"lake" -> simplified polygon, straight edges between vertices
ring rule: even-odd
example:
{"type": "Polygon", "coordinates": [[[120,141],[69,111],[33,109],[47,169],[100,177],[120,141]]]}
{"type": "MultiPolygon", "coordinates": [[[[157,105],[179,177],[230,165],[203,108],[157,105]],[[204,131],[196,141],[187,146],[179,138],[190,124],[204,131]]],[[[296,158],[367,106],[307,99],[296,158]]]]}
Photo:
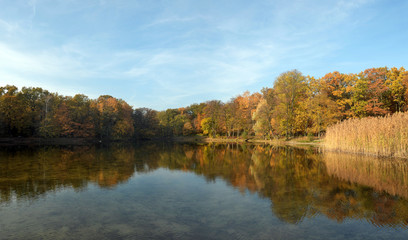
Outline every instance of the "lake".
{"type": "Polygon", "coordinates": [[[20,146],[0,147],[0,239],[319,239],[408,239],[408,162],[404,160],[377,159],[355,155],[321,152],[315,148],[304,149],[263,145],[223,144],[194,145],[183,144],[148,143],[139,145],[113,144],[109,146],[27,147],[20,146]]]}

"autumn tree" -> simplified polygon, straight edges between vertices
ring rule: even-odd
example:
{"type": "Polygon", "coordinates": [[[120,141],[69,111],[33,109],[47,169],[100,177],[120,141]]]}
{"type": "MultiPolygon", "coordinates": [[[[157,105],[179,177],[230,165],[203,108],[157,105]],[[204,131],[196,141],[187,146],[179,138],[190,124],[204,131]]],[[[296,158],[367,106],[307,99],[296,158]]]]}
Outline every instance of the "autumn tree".
{"type": "Polygon", "coordinates": [[[338,105],[333,99],[328,96],[328,92],[326,91],[328,82],[322,79],[316,79],[313,77],[308,77],[308,98],[306,102],[306,111],[310,124],[308,127],[307,131],[320,137],[320,134],[325,131],[328,126],[337,122],[341,114],[338,110],[337,112],[338,105]]]}
{"type": "Polygon", "coordinates": [[[346,74],[336,71],[327,74],[321,79],[321,83],[324,84],[324,88],[322,90],[326,96],[336,103],[338,113],[342,113],[339,116],[339,120],[346,119],[353,116],[352,105],[354,104],[352,99],[354,87],[357,79],[357,74],[346,74]]]}
{"type": "Polygon", "coordinates": [[[2,120],[2,131],[4,135],[14,136],[23,135],[28,135],[29,133],[27,127],[30,121],[30,116],[27,114],[26,107],[23,102],[22,98],[18,94],[18,89],[16,86],[8,85],[1,89],[2,96],[1,94],[0,108],[2,120]]]}
{"type": "Polygon", "coordinates": [[[404,87],[405,91],[403,95],[404,101],[402,109],[403,111],[407,111],[408,109],[408,71],[404,71],[402,74],[401,72],[402,76],[402,83],[404,87]]]}
{"type": "Polygon", "coordinates": [[[112,96],[106,95],[102,95],[97,100],[92,102],[91,107],[92,110],[95,110],[97,118],[96,123],[96,130],[97,136],[101,139],[111,139],[115,140],[128,138],[133,136],[134,131],[132,115],[133,110],[126,102],[120,99],[113,98],[112,96]]]}
{"type": "Polygon", "coordinates": [[[256,133],[264,138],[268,137],[270,138],[272,134],[271,121],[270,117],[271,115],[271,111],[265,99],[262,99],[259,103],[254,114],[253,115],[253,119],[255,123],[253,128],[256,133]]]}
{"type": "Polygon", "coordinates": [[[199,104],[193,104],[187,107],[185,112],[189,117],[191,124],[194,133],[201,133],[202,131],[201,122],[204,117],[204,109],[206,106],[206,104],[205,103],[201,103],[199,104]]]}
{"type": "Polygon", "coordinates": [[[236,117],[237,123],[239,130],[241,130],[246,134],[250,134],[252,129],[253,123],[254,123],[252,117],[253,114],[256,110],[258,104],[262,96],[260,93],[258,93],[250,94],[248,90],[244,94],[237,96],[234,100],[237,106],[236,117]]]}
{"type": "Polygon", "coordinates": [[[205,117],[202,121],[201,124],[203,129],[203,133],[208,135],[214,137],[218,134],[224,129],[225,125],[223,125],[222,111],[223,103],[220,101],[214,100],[206,103],[206,107],[204,109],[205,117]]]}
{"type": "Polygon", "coordinates": [[[160,125],[162,128],[162,135],[165,137],[170,137],[174,135],[182,135],[183,133],[183,128],[185,124],[189,119],[188,118],[181,110],[185,111],[182,109],[167,109],[167,110],[159,112],[158,115],[160,125]]]}
{"type": "Polygon", "coordinates": [[[259,93],[251,94],[247,91],[225,103],[216,100],[192,105],[185,107],[157,112],[151,109],[141,108],[135,110],[124,101],[107,95],[101,96],[95,100],[90,99],[84,95],[78,94],[73,97],[57,95],[41,88],[23,87],[20,92],[17,87],[9,85],[0,88],[0,137],[81,137],[118,140],[132,137],[141,138],[152,138],[156,136],[169,137],[175,135],[185,135],[203,133],[211,136],[224,135],[228,137],[236,137],[256,134],[265,138],[281,136],[291,137],[295,135],[306,134],[320,135],[330,124],[353,117],[378,116],[408,110],[408,72],[403,68],[391,68],[383,67],[367,69],[358,74],[346,74],[335,71],[327,74],[321,78],[305,77],[297,70],[282,73],[276,80],[273,88],[265,88],[259,93]]]}
{"type": "Polygon", "coordinates": [[[299,111],[300,103],[305,100],[306,88],[306,80],[302,73],[297,70],[293,70],[281,74],[275,81],[274,88],[277,100],[277,104],[276,109],[279,126],[281,134],[286,136],[288,138],[294,135],[296,130],[299,126],[296,123],[299,111]]]}
{"type": "Polygon", "coordinates": [[[91,109],[91,101],[86,95],[78,94],[73,97],[64,97],[55,113],[55,118],[58,125],[60,129],[60,135],[64,137],[75,137],[90,138],[95,137],[96,131],[95,127],[97,114],[96,109],[91,109]]]}
{"type": "Polygon", "coordinates": [[[402,111],[406,109],[408,101],[408,72],[402,67],[398,69],[394,67],[387,72],[386,82],[385,83],[390,90],[390,92],[392,103],[390,107],[390,110],[392,113],[402,111]]]}
{"type": "Polygon", "coordinates": [[[359,79],[358,83],[357,88],[361,87],[362,90],[359,89],[360,93],[360,99],[359,100],[365,103],[364,109],[365,113],[364,115],[373,116],[379,116],[387,114],[391,112],[390,108],[392,104],[391,92],[389,87],[384,83],[388,82],[387,77],[388,70],[385,66],[384,68],[375,68],[367,69],[359,74],[359,79]],[[363,94],[365,96],[361,96],[363,94]]]}
{"type": "Polygon", "coordinates": [[[254,126],[254,130],[257,134],[262,136],[265,138],[271,138],[275,136],[277,127],[275,118],[276,118],[274,110],[276,106],[276,97],[274,89],[270,88],[264,88],[261,90],[262,94],[262,98],[259,102],[257,106],[256,111],[253,113],[252,118],[255,122],[254,126]]]}
{"type": "Polygon", "coordinates": [[[222,111],[222,115],[223,121],[225,125],[225,129],[226,131],[227,137],[230,137],[234,135],[234,132],[236,132],[236,136],[237,138],[239,134],[239,130],[238,126],[240,121],[239,122],[238,111],[238,106],[237,102],[233,99],[225,104],[224,105],[222,111]]]}

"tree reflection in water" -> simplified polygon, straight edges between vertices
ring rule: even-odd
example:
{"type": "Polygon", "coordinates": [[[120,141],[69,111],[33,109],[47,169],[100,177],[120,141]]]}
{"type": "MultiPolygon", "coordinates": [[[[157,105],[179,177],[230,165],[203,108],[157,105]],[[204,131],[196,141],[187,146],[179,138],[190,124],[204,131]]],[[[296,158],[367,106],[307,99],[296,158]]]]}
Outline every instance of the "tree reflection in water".
{"type": "Polygon", "coordinates": [[[290,147],[279,147],[259,145],[217,144],[201,145],[143,144],[138,146],[126,145],[112,145],[108,147],[87,146],[59,148],[55,147],[33,148],[3,148],[0,152],[0,201],[5,204],[13,199],[22,200],[33,200],[52,192],[56,192],[65,188],[72,188],[78,191],[85,190],[89,184],[95,184],[103,188],[113,188],[119,184],[124,183],[134,175],[148,173],[160,168],[181,171],[188,171],[204,177],[210,182],[221,178],[232,187],[236,188],[244,194],[248,191],[271,200],[271,211],[282,221],[295,224],[300,223],[305,218],[311,218],[317,215],[323,215],[340,222],[348,218],[365,220],[377,226],[408,227],[408,162],[400,160],[395,161],[332,153],[319,154],[316,149],[301,149],[290,147]]]}

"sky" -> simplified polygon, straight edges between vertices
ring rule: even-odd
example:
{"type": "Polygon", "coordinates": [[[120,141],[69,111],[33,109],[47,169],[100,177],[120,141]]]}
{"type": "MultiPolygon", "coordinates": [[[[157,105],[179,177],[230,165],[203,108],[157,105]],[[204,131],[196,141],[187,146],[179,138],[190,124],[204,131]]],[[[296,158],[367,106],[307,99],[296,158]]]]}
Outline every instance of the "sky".
{"type": "Polygon", "coordinates": [[[229,0],[143,0],[0,0],[0,86],[10,85],[42,88],[59,94],[72,96],[79,93],[95,98],[101,95],[110,95],[124,100],[135,108],[146,107],[158,110],[182,107],[214,99],[226,101],[246,91],[258,92],[264,87],[273,87],[274,80],[283,72],[296,69],[306,75],[321,77],[330,72],[357,73],[371,67],[408,67],[408,0],[346,0],[342,1],[322,0],[309,1],[305,0],[229,0]]]}

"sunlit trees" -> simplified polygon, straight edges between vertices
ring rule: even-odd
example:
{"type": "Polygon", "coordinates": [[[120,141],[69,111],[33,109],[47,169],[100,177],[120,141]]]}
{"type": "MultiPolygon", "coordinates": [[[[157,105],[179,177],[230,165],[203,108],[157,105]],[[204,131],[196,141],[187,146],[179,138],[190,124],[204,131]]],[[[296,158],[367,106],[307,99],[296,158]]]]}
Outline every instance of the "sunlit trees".
{"type": "Polygon", "coordinates": [[[0,87],[0,137],[66,137],[93,138],[109,140],[155,138],[183,135],[202,134],[213,137],[244,138],[255,135],[267,139],[283,137],[289,138],[306,134],[319,136],[326,131],[327,127],[337,122],[352,118],[360,118],[368,116],[380,116],[408,110],[408,72],[403,68],[394,68],[381,67],[367,69],[357,74],[350,73],[330,72],[320,78],[306,77],[296,70],[283,73],[276,78],[273,87],[262,88],[261,93],[251,93],[247,91],[226,102],[215,100],[158,112],[145,108],[134,109],[123,100],[107,95],[101,96],[97,99],[91,99],[79,93],[73,97],[57,95],[41,88],[23,87],[20,92],[16,86],[9,85],[0,87]]]}
{"type": "Polygon", "coordinates": [[[392,103],[390,107],[391,112],[397,112],[401,111],[406,110],[407,105],[408,101],[408,72],[402,67],[398,69],[394,67],[387,72],[387,79],[385,83],[388,87],[390,90],[390,94],[392,99],[392,103]]]}
{"type": "Polygon", "coordinates": [[[255,111],[252,116],[253,120],[255,121],[254,126],[254,130],[256,134],[264,137],[269,139],[275,136],[277,131],[278,127],[276,120],[276,113],[275,108],[277,104],[277,99],[273,88],[264,88],[261,90],[262,94],[262,98],[259,102],[255,111]]]}
{"type": "Polygon", "coordinates": [[[175,135],[182,135],[183,131],[183,127],[186,121],[187,121],[187,117],[181,113],[182,112],[178,109],[166,109],[168,110],[159,112],[158,117],[162,128],[162,132],[163,136],[168,137],[175,135]]]}
{"type": "Polygon", "coordinates": [[[323,90],[328,97],[336,103],[337,108],[337,112],[341,113],[339,117],[340,120],[348,118],[353,116],[352,107],[353,103],[352,99],[355,83],[357,79],[357,75],[353,74],[344,74],[336,71],[327,74],[321,79],[323,84],[325,81],[325,87],[323,90]]]}
{"type": "MultiPolygon", "coordinates": [[[[199,104],[193,104],[187,107],[186,107],[184,112],[187,116],[190,124],[185,123],[185,129],[188,129],[191,124],[192,129],[193,128],[191,133],[201,133],[202,131],[201,122],[204,117],[204,109],[206,106],[206,104],[205,103],[201,103],[199,104]]],[[[188,135],[186,131],[184,135],[188,135]]]]}
{"type": "Polygon", "coordinates": [[[1,89],[1,93],[0,109],[3,123],[2,128],[3,133],[13,136],[33,136],[38,134],[38,130],[46,116],[46,111],[45,107],[47,99],[53,96],[49,92],[40,88],[29,88],[23,87],[20,92],[16,86],[7,85],[1,89]]]}
{"type": "Polygon", "coordinates": [[[235,117],[236,115],[236,125],[238,132],[242,131],[244,135],[247,135],[251,133],[253,125],[253,121],[252,116],[253,114],[256,110],[258,104],[261,98],[261,94],[259,93],[250,94],[247,90],[244,94],[240,95],[234,99],[234,101],[237,107],[235,117]]]}
{"type": "Polygon", "coordinates": [[[266,99],[262,99],[259,103],[253,115],[253,119],[255,123],[253,128],[256,133],[264,138],[269,137],[270,139],[272,131],[271,125],[271,121],[270,117],[272,116],[270,108],[267,103],[266,99]]]}
{"type": "Polygon", "coordinates": [[[408,71],[403,71],[405,72],[401,73],[402,77],[402,83],[404,87],[404,91],[405,89],[403,96],[404,94],[404,102],[402,104],[403,107],[402,108],[403,111],[407,111],[408,109],[408,71]]]}
{"type": "Polygon", "coordinates": [[[91,109],[95,110],[97,116],[96,120],[96,124],[97,136],[101,139],[118,139],[129,138],[133,136],[134,130],[132,115],[133,109],[124,101],[119,99],[119,100],[108,95],[104,95],[99,97],[96,101],[92,102],[91,109]]]}
{"type": "Polygon", "coordinates": [[[366,115],[371,116],[377,116],[384,115],[390,113],[391,97],[390,90],[385,83],[387,80],[387,68],[386,67],[382,68],[374,68],[368,69],[360,73],[360,81],[364,81],[365,93],[365,109],[366,115]]]}
{"type": "Polygon", "coordinates": [[[328,87],[325,85],[329,84],[324,80],[320,79],[316,79],[313,77],[309,77],[308,86],[308,98],[306,102],[306,107],[305,111],[311,124],[308,127],[307,132],[319,136],[330,125],[336,122],[341,115],[341,112],[337,111],[338,106],[335,101],[331,99],[328,95],[327,91],[325,91],[328,87]]]}
{"type": "Polygon", "coordinates": [[[223,110],[223,106],[222,102],[217,100],[213,100],[206,103],[206,107],[204,109],[205,117],[201,122],[202,129],[204,134],[214,137],[223,130],[223,120],[222,116],[223,110]]]}
{"type": "Polygon", "coordinates": [[[55,121],[58,127],[60,132],[60,136],[67,137],[79,137],[86,138],[95,137],[96,131],[95,127],[96,115],[96,109],[91,109],[91,101],[86,95],[78,94],[73,97],[67,97],[60,103],[58,108],[55,114],[55,121]]]}
{"type": "Polygon", "coordinates": [[[18,93],[18,87],[8,85],[2,88],[2,93],[0,105],[0,109],[2,117],[2,126],[4,134],[11,136],[28,135],[29,131],[28,127],[30,122],[30,118],[28,110],[24,103],[22,98],[18,93]]]}
{"type": "Polygon", "coordinates": [[[279,123],[280,133],[288,138],[294,135],[298,127],[300,127],[300,123],[296,123],[298,115],[301,102],[306,99],[306,80],[302,73],[296,70],[292,70],[281,74],[275,81],[274,88],[277,100],[277,104],[276,109],[278,121],[279,123]]]}
{"type": "Polygon", "coordinates": [[[222,115],[225,126],[226,133],[228,138],[229,137],[234,136],[234,132],[236,137],[238,137],[239,133],[239,129],[238,127],[239,123],[238,110],[238,103],[234,100],[236,99],[232,99],[223,106],[223,113],[222,115]]]}

